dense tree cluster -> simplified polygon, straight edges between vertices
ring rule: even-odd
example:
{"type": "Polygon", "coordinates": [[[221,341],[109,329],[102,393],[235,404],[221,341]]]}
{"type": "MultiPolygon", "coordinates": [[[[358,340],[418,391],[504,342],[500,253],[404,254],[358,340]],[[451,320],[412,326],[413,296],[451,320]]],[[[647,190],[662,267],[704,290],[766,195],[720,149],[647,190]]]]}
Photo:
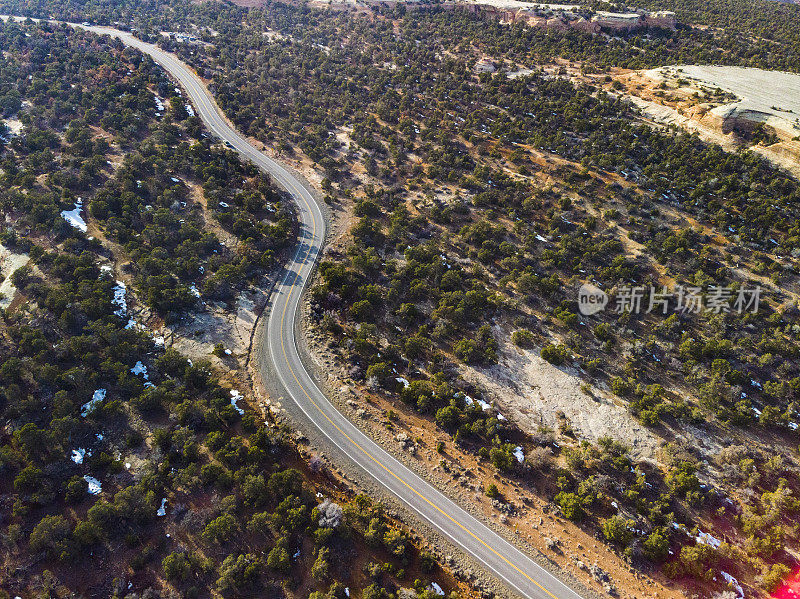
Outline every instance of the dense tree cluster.
{"type": "MultiPolygon", "coordinates": [[[[329,199],[353,198],[356,218],[350,246],[320,267],[320,285],[312,292],[318,319],[334,340],[351,377],[400,398],[505,473],[529,479],[541,472],[536,463],[519,463],[513,453],[518,432],[479,402],[477,390],[460,378],[456,361],[480,368],[496,361],[505,330],[516,330],[518,340],[543,347],[541,356],[556,365],[581,367],[599,385],[609,385],[646,426],[750,426],[755,435],[763,428],[791,442],[798,417],[797,311],[785,302],[797,276],[799,190],[796,181],[752,153],[731,154],[687,134],[642,125],[635,110],[619,98],[539,72],[509,78],[503,73],[475,74],[476,47],[488,55],[521,60],[532,47],[546,60],[555,54],[577,58],[569,44],[584,34],[510,29],[471,16],[449,13],[385,14],[372,20],[276,6],[240,13],[230,8],[208,23],[225,38],[206,54],[176,45],[185,58],[212,76],[224,107],[249,134],[299,148],[327,171],[329,199]],[[607,290],[634,285],[659,287],[665,277],[682,286],[752,286],[755,272],[770,279],[769,295],[758,314],[704,312],[579,315],[576,304],[577,281],[589,279],[607,290]],[[567,159],[568,163],[548,168],[528,156],[538,153],[567,159]],[[372,181],[367,186],[347,171],[360,161],[372,181]],[[541,52],[540,38],[559,45],[552,55],[541,52]],[[644,246],[644,257],[631,258],[631,241],[644,246]],[[686,223],[681,230],[665,216],[675,213],[686,223]],[[241,17],[240,30],[224,24],[241,17]]],[[[566,455],[569,470],[552,472],[552,497],[566,516],[597,528],[612,544],[627,546],[636,558],[659,563],[671,547],[695,544],[672,524],[691,523],[698,514],[720,513],[732,519],[720,493],[702,492],[696,455],[677,461],[665,476],[654,470],[640,480],[595,466],[594,449],[588,448],[586,465],[566,455]],[[628,514],[612,520],[610,498],[628,514]],[[621,494],[604,487],[608,478],[620,481],[621,494]]],[[[645,66],[675,59],[674,44],[708,34],[721,44],[706,60],[741,63],[744,59],[711,34],[681,30],[635,40],[645,48],[654,39],[670,40],[650,56],[628,64],[592,48],[595,64],[645,66]]],[[[666,569],[675,576],[692,575],[690,551],[666,569]]],[[[779,480],[768,475],[757,484],[758,493],[773,493],[779,480]]],[[[792,494],[798,491],[797,473],[785,471],[792,494]]],[[[775,527],[782,529],[795,508],[786,508],[775,527]]],[[[527,438],[538,455],[549,445],[527,438]]],[[[774,554],[757,556],[766,564],[784,558],[774,554]]],[[[604,48],[633,41],[603,40],[604,48]]],[[[570,436],[567,422],[559,433],[570,436]]]]}
{"type": "Polygon", "coordinates": [[[200,298],[230,300],[241,281],[253,280],[274,266],[276,253],[285,247],[292,235],[292,221],[269,180],[252,166],[243,164],[233,152],[214,146],[195,117],[189,117],[179,92],[150,60],[120,46],[113,47],[126,60],[114,62],[111,48],[103,47],[94,35],[69,35],[69,29],[44,28],[26,32],[23,27],[4,26],[2,44],[12,54],[3,58],[6,95],[17,95],[31,105],[18,113],[25,126],[20,136],[13,137],[3,158],[5,191],[0,198],[2,210],[13,214],[36,234],[53,232],[61,237],[79,236],[60,213],[81,203],[99,223],[109,237],[120,244],[128,256],[143,300],[163,316],[192,306],[200,298]],[[233,248],[225,245],[206,226],[210,219],[239,240],[233,248]],[[110,154],[123,163],[118,169],[108,159],[110,154]],[[98,136],[91,127],[96,124],[104,133],[98,136]],[[80,75],[79,83],[68,83],[80,75]]]}
{"type": "MultiPolygon", "coordinates": [[[[140,35],[175,50],[210,81],[228,115],[246,132],[288,153],[299,149],[325,170],[328,201],[353,200],[356,220],[349,246],[320,267],[320,283],[313,291],[314,314],[335,340],[336,350],[354,378],[402,399],[504,473],[542,484],[564,515],[589,526],[633,558],[661,564],[669,574],[704,579],[712,568],[752,568],[769,588],[790,560],[778,547],[796,543],[797,471],[770,453],[743,449],[716,457],[730,487],[715,492],[702,486],[709,469],[694,453],[674,451],[665,474],[632,463],[621,448],[606,440],[596,447],[575,441],[558,456],[567,468],[553,466],[554,432],[525,436],[483,405],[478,391],[459,377],[458,361],[477,369],[495,363],[511,330],[517,345],[541,347],[541,356],[556,366],[580,368],[598,386],[609,386],[648,427],[702,426],[712,435],[736,426],[795,447],[800,381],[797,309],[793,302],[800,242],[797,182],[750,152],[728,153],[693,136],[643,125],[634,109],[618,97],[540,71],[508,77],[505,71],[562,57],[580,61],[587,72],[695,61],[797,70],[796,7],[761,2],[659,3],[720,29],[692,28],[613,36],[509,26],[462,12],[379,10],[368,16],[325,12],[273,3],[257,9],[175,2],[167,8],[131,14],[130,5],[13,2],[4,2],[17,12],[52,8],[106,22],[119,19],[136,26],[140,35]],[[578,314],[576,286],[586,279],[608,290],[634,285],[732,286],[764,284],[767,296],[759,313],[578,314]],[[733,531],[737,540],[718,549],[699,541],[693,523],[699,515],[733,531]],[[180,44],[156,32],[190,28],[211,45],[180,44]],[[494,74],[476,72],[476,61],[486,56],[511,65],[494,74]],[[514,443],[524,443],[529,459],[519,463],[514,443]],[[723,491],[741,494],[744,503],[726,503],[723,491]]],[[[173,196],[185,202],[185,190],[147,172],[124,181],[146,181],[151,206],[165,208],[173,196]]],[[[169,265],[178,287],[190,284],[193,265],[178,250],[169,265]]],[[[246,553],[226,561],[230,570],[245,579],[254,559],[246,553]]],[[[290,548],[278,543],[270,553],[273,564],[282,568],[290,548]]],[[[33,140],[43,161],[56,142],[45,135],[33,140]]],[[[124,222],[124,229],[147,233],[138,215],[124,222]]],[[[21,98],[4,90],[4,110],[14,110],[21,98]]],[[[189,236],[184,247],[203,252],[202,237],[189,236]]],[[[208,533],[211,539],[229,530],[223,517],[208,533]]],[[[190,164],[202,149],[176,151],[190,164]]],[[[568,441],[575,434],[564,420],[558,433],[568,441]]],[[[154,215],[156,237],[169,228],[154,215]]],[[[175,557],[175,572],[185,571],[182,559],[175,557]]],[[[142,205],[114,204],[116,210],[142,205]]]]}
{"type": "Polygon", "coordinates": [[[248,409],[241,416],[207,362],[193,363],[129,322],[125,304],[131,299],[109,270],[108,239],[116,241],[131,259],[136,292],[156,309],[166,313],[187,307],[195,300],[180,290],[196,280],[204,297],[223,298],[255,272],[266,272],[291,234],[291,220],[271,183],[229,152],[211,145],[197,122],[176,110],[185,104],[163,74],[138,54],[86,33],[43,25],[0,25],[0,88],[9,111],[25,125],[3,151],[0,202],[4,220],[3,243],[33,260],[11,276],[19,295],[0,322],[0,492],[2,541],[11,578],[4,579],[4,592],[22,595],[47,594],[55,587],[82,595],[187,596],[293,596],[298,587],[315,597],[341,599],[364,588],[364,596],[384,596],[415,584],[426,598],[432,592],[405,572],[424,572],[427,579],[438,566],[366,496],[319,503],[317,492],[331,492],[324,473],[308,470],[283,430],[248,409]],[[74,212],[104,236],[102,240],[75,229],[61,216],[81,198],[89,210],[74,212]],[[209,228],[213,222],[237,240],[236,252],[227,251],[209,228]],[[153,94],[175,100],[165,115],[157,115],[153,94]],[[190,190],[193,182],[209,206],[203,208],[190,190]],[[347,561],[352,571],[332,566],[347,561]]]}

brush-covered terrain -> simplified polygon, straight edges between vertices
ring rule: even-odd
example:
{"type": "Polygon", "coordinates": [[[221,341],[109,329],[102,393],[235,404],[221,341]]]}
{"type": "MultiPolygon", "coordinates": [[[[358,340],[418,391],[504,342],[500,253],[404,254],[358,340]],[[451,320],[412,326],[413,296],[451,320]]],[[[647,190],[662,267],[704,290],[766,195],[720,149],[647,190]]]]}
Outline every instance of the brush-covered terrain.
{"type": "MultiPolygon", "coordinates": [[[[798,270],[800,254],[800,191],[795,177],[751,151],[730,151],[681,130],[655,124],[621,96],[611,72],[684,63],[737,65],[796,71],[798,6],[765,2],[659,3],[679,11],[679,28],[610,35],[530,28],[441,8],[368,7],[327,11],[272,2],[249,9],[223,3],[173,3],[132,13],[130,5],[8,2],[7,12],[56,12],[65,18],[121,24],[175,52],[205,78],[232,122],[304,171],[325,192],[337,230],[310,295],[310,332],[320,340],[314,351],[329,364],[364,424],[397,440],[421,467],[458,484],[478,506],[600,591],[643,597],[627,583],[645,576],[662,592],[764,596],[798,567],[800,343],[798,270]],[[585,282],[610,293],[606,310],[587,316],[578,311],[578,290],[585,282]],[[593,552],[599,538],[617,555],[603,561],[593,552]],[[194,39],[164,35],[179,30],[194,39]]],[[[175,270],[176,288],[191,281],[175,270]]]]}
{"type": "Polygon", "coordinates": [[[234,388],[224,348],[202,360],[183,357],[161,333],[165,323],[179,323],[212,302],[224,307],[249,285],[262,284],[293,240],[294,220],[271,181],[207,135],[181,92],[151,60],[110,40],[63,26],[0,23],[0,101],[6,126],[0,153],[4,302],[0,327],[0,544],[0,596],[162,597],[253,596],[345,599],[349,596],[384,598],[404,587],[424,597],[455,585],[413,534],[388,517],[380,504],[349,490],[320,460],[298,449],[288,431],[246,401],[247,387],[234,388]]]}

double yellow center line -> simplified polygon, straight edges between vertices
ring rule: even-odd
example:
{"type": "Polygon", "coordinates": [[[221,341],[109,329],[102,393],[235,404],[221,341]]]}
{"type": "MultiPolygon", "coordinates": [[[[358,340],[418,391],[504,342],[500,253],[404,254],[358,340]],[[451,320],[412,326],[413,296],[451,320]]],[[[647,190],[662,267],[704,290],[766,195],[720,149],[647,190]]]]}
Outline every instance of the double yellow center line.
{"type": "MultiPolygon", "coordinates": [[[[305,387],[300,381],[291,364],[286,351],[285,342],[285,335],[286,313],[289,305],[291,294],[291,289],[296,286],[296,282],[300,275],[299,271],[295,277],[295,282],[287,289],[286,300],[282,312],[280,333],[281,341],[281,346],[285,361],[297,385],[311,403],[329,423],[333,427],[344,437],[372,461],[418,497],[487,549],[493,554],[553,599],[560,599],[545,588],[519,567],[479,537],[412,486],[367,450],[337,425],[325,412],[311,396],[305,387]]],[[[316,233],[317,225],[316,218],[303,193],[298,192],[294,184],[289,182],[290,187],[297,197],[301,199],[312,218],[312,243],[308,244],[305,255],[300,265],[300,270],[307,262],[316,233]]]]}

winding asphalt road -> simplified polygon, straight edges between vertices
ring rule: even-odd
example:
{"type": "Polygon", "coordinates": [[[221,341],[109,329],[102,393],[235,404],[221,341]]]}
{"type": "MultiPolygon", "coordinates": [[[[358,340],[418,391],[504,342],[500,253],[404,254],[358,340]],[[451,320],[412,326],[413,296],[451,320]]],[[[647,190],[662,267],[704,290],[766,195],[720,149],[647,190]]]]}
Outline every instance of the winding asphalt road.
{"type": "Polygon", "coordinates": [[[345,456],[415,513],[470,556],[484,565],[487,571],[503,581],[514,594],[527,599],[582,599],[579,594],[393,457],[341,414],[318,387],[303,364],[297,343],[298,310],[304,290],[309,280],[326,238],[326,223],[320,206],[306,184],[281,164],[258,150],[228,124],[210,93],[197,75],[185,64],[173,55],[117,29],[72,24],[100,34],[109,35],[149,55],[183,86],[206,127],[266,173],[293,198],[301,226],[299,243],[272,295],[268,321],[260,330],[261,336],[257,341],[265,351],[259,352],[266,360],[261,369],[263,377],[276,376],[283,396],[296,404],[309,426],[316,427],[345,456]]]}

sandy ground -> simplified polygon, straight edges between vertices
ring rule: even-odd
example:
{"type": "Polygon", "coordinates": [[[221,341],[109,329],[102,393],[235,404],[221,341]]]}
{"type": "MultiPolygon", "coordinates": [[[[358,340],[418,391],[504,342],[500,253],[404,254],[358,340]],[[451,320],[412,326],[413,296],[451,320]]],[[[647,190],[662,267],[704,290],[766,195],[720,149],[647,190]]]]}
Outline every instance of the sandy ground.
{"type": "Polygon", "coordinates": [[[3,280],[0,284],[0,308],[5,309],[9,308],[16,294],[16,289],[11,280],[11,275],[19,268],[27,264],[30,259],[27,254],[16,254],[0,244],[0,273],[2,273],[3,280]]]}
{"type": "Polygon", "coordinates": [[[252,332],[258,318],[266,304],[271,288],[271,284],[261,288],[251,288],[239,294],[232,309],[213,303],[205,303],[202,309],[188,313],[185,320],[176,326],[164,326],[163,335],[171,340],[173,347],[188,357],[195,359],[207,359],[228,361],[246,359],[250,348],[252,332]],[[214,346],[219,343],[232,353],[226,358],[212,357],[214,346]]]}
{"type": "Polygon", "coordinates": [[[578,436],[595,442],[602,437],[611,437],[627,445],[636,459],[654,460],[661,443],[660,439],[636,421],[625,407],[614,402],[611,394],[593,386],[589,386],[590,395],[581,389],[582,380],[573,369],[556,367],[541,358],[537,352],[517,348],[504,342],[501,347],[501,358],[498,364],[482,370],[467,366],[463,372],[464,378],[484,390],[496,405],[501,413],[515,422],[524,430],[533,433],[542,425],[557,431],[560,421],[557,415],[560,411],[568,418],[578,436]]]}
{"type": "MultiPolygon", "coordinates": [[[[607,584],[620,598],[633,599],[676,598],[683,596],[680,590],[637,571],[614,553],[612,549],[572,523],[558,516],[554,507],[535,490],[496,473],[492,467],[482,463],[475,456],[460,449],[449,435],[432,425],[429,420],[410,409],[401,400],[374,393],[348,379],[335,360],[325,335],[309,325],[307,304],[304,310],[307,347],[311,355],[308,365],[314,368],[318,380],[343,412],[396,457],[459,501],[461,505],[495,529],[514,539],[544,566],[566,572],[591,590],[596,597],[609,595],[607,584]],[[484,492],[490,483],[497,484],[506,503],[491,501],[484,492]],[[440,440],[446,446],[441,454],[434,449],[440,440]],[[387,416],[390,410],[395,414],[390,420],[387,416]]],[[[498,591],[470,561],[455,563],[447,555],[444,561],[452,566],[455,573],[481,588],[498,591]]],[[[564,402],[571,396],[573,382],[565,379],[564,402]]],[[[513,409],[497,400],[498,407],[511,419],[513,409]]],[[[509,364],[501,364],[497,370],[509,370],[509,364]]],[[[504,361],[511,360],[504,350],[504,361]]],[[[434,546],[438,554],[443,546],[434,546]]],[[[425,535],[437,535],[426,530],[425,535]]],[[[548,371],[542,377],[554,374],[548,371]]],[[[497,386],[506,391],[502,383],[497,386]]]]}
{"type": "Polygon", "coordinates": [[[10,118],[0,122],[4,123],[8,128],[11,135],[19,135],[23,127],[23,123],[18,119],[14,118],[10,118]]]}

